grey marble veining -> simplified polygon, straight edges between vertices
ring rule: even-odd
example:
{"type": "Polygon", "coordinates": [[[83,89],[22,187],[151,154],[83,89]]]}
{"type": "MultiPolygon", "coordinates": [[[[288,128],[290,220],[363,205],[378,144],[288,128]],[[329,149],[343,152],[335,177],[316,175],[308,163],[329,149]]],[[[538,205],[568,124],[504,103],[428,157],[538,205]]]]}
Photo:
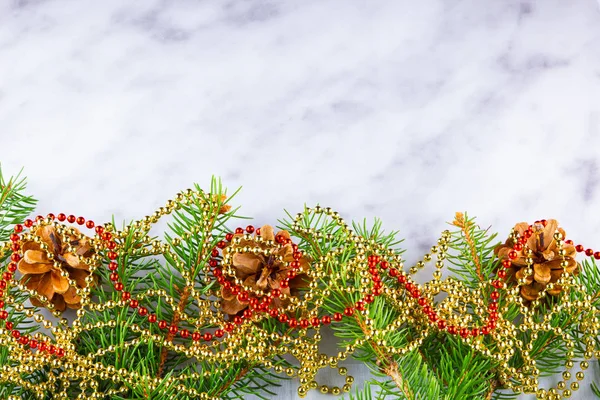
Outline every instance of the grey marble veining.
{"type": "MultiPolygon", "coordinates": [[[[39,212],[70,212],[97,220],[141,218],[194,181],[207,186],[212,175],[220,176],[231,190],[244,185],[238,200],[243,214],[256,217],[255,224],[272,223],[284,216],[283,209],[299,212],[305,203],[331,206],[349,219],[381,217],[387,229],[399,229],[405,240],[408,261],[416,261],[458,211],[466,210],[503,235],[517,221],[557,217],[572,239],[600,246],[600,11],[596,1],[460,1],[456,0],[394,1],[137,1],[0,1],[0,159],[5,173],[25,168],[31,191],[40,199],[39,212]]],[[[280,392],[288,398],[296,383],[280,392]]]]}

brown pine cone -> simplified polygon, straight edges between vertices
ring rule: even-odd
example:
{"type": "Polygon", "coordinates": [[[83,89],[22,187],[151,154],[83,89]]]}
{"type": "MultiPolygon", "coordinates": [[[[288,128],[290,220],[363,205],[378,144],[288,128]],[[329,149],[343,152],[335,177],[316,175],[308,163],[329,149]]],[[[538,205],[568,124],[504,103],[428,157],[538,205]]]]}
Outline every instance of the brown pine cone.
{"type": "MultiPolygon", "coordinates": [[[[244,285],[267,294],[273,289],[280,289],[282,294],[289,296],[298,296],[298,289],[308,287],[308,276],[301,272],[307,270],[310,264],[308,257],[304,256],[299,260],[300,266],[298,273],[294,278],[289,280],[289,287],[280,287],[280,283],[292,269],[288,264],[294,261],[292,245],[288,231],[280,231],[275,235],[272,226],[264,225],[260,230],[260,235],[264,241],[273,241],[271,245],[250,240],[241,240],[239,244],[231,244],[224,249],[224,255],[236,248],[240,249],[247,247],[253,248],[257,247],[272,251],[270,256],[260,253],[256,254],[251,251],[234,253],[232,262],[237,278],[243,281],[244,285]],[[277,260],[277,256],[282,256],[282,261],[277,260]]],[[[237,296],[233,294],[231,290],[223,288],[221,292],[223,312],[232,316],[243,312],[249,305],[249,301],[240,301],[237,296]]],[[[272,303],[275,308],[286,307],[290,301],[275,298],[272,303]]]]}
{"type": "MultiPolygon", "coordinates": [[[[572,244],[563,243],[562,248],[565,252],[564,260],[568,263],[566,268],[562,268],[563,257],[558,254],[559,250],[553,235],[558,230],[565,238],[565,232],[562,228],[558,228],[558,221],[551,219],[544,225],[540,223],[533,227],[534,232],[521,250],[517,252],[517,257],[511,262],[511,267],[507,269],[506,283],[516,285],[518,280],[524,277],[524,272],[527,267],[526,258],[526,248],[532,249],[533,269],[533,274],[527,276],[525,285],[521,286],[520,293],[525,300],[530,301],[537,299],[541,291],[550,283],[556,283],[563,273],[578,274],[579,270],[578,264],[575,260],[576,250],[572,244]]],[[[502,260],[509,259],[508,254],[513,248],[515,243],[510,237],[505,243],[497,246],[494,253],[502,260]]],[[[520,238],[528,228],[529,224],[525,222],[520,222],[513,228],[520,238]]],[[[563,289],[560,285],[556,285],[546,292],[552,295],[558,295],[563,289]]]]}
{"type": "MultiPolygon", "coordinates": [[[[80,236],[78,229],[73,228],[77,235],[60,236],[53,225],[40,226],[33,232],[46,247],[45,251],[39,242],[32,240],[22,242],[23,257],[18,264],[18,270],[23,274],[22,281],[28,289],[34,290],[39,294],[44,296],[54,304],[56,310],[63,311],[67,308],[76,309],[81,308],[81,297],[77,295],[75,287],[69,285],[69,278],[75,281],[79,289],[87,286],[85,279],[91,274],[89,266],[85,261],[81,261],[78,256],[89,257],[93,252],[89,237],[80,236]],[[48,253],[53,254],[53,259],[48,258],[48,253]],[[63,275],[64,270],[68,273],[68,278],[63,275]],[[67,252],[67,244],[71,251],[67,252]]],[[[45,306],[39,299],[33,296],[30,300],[34,306],[45,306]]]]}

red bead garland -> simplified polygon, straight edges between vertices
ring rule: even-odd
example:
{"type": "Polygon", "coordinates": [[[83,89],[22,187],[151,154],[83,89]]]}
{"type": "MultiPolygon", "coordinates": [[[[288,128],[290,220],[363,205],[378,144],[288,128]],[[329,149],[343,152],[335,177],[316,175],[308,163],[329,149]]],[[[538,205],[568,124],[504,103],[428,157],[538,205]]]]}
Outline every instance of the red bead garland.
{"type": "MultiPolygon", "coordinates": [[[[249,293],[240,286],[235,285],[224,277],[220,268],[220,253],[218,249],[224,249],[234,238],[234,233],[228,233],[211,252],[212,257],[209,263],[217,280],[222,286],[230,289],[241,301],[250,303],[250,307],[245,310],[242,316],[234,316],[233,323],[225,323],[213,333],[190,332],[185,329],[180,330],[176,325],[169,326],[165,320],[158,321],[156,314],[149,314],[148,309],[140,305],[139,300],[132,298],[129,292],[123,291],[124,286],[117,271],[119,266],[118,260],[117,243],[110,232],[105,231],[104,227],[82,217],[61,213],[56,216],[48,213],[47,218],[78,224],[94,230],[109,251],[106,253],[109,260],[108,268],[111,272],[110,278],[116,291],[121,293],[121,297],[140,317],[147,317],[148,323],[157,323],[159,329],[167,329],[173,335],[177,334],[185,339],[191,336],[191,340],[196,342],[203,339],[208,342],[215,338],[221,338],[232,331],[245,320],[251,319],[255,313],[265,313],[293,329],[298,327],[305,329],[340,321],[345,317],[353,317],[355,310],[362,311],[384,290],[379,271],[387,272],[390,277],[395,278],[399,286],[415,299],[422,312],[437,329],[466,338],[489,334],[497,327],[499,291],[505,288],[506,268],[510,268],[512,260],[518,258],[518,251],[522,251],[526,242],[534,233],[531,224],[517,241],[497,272],[497,279],[492,282],[493,290],[490,294],[491,301],[488,305],[488,317],[484,326],[470,328],[451,325],[439,316],[434,308],[429,304],[429,300],[422,295],[416,283],[411,282],[407,275],[395,268],[390,268],[389,262],[376,255],[369,255],[368,260],[368,269],[373,285],[372,291],[352,305],[348,305],[342,312],[336,312],[331,315],[298,320],[269,307],[273,299],[281,296],[281,289],[274,289],[268,294],[259,299],[250,297],[249,293]]],[[[10,262],[0,281],[0,320],[5,321],[5,327],[21,345],[61,357],[65,356],[65,350],[48,343],[38,341],[13,328],[13,322],[7,320],[10,314],[4,309],[5,305],[3,298],[17,268],[17,263],[21,258],[19,240],[24,227],[31,228],[35,222],[28,218],[22,225],[18,224],[14,226],[14,233],[10,235],[12,253],[10,262]]],[[[281,283],[281,287],[286,287],[295,276],[303,254],[294,243],[293,262],[289,263],[292,269],[281,283]]],[[[590,250],[579,244],[575,246],[576,252],[583,252],[588,256],[600,261],[600,251],[590,250]]],[[[260,236],[260,228],[255,229],[251,224],[244,228],[235,229],[235,234],[254,233],[260,236]]],[[[276,242],[283,245],[292,241],[277,235],[276,242]]],[[[36,222],[45,219],[38,215],[36,222]]],[[[545,219],[538,222],[544,225],[545,219]]],[[[574,243],[567,239],[568,244],[574,243]]]]}

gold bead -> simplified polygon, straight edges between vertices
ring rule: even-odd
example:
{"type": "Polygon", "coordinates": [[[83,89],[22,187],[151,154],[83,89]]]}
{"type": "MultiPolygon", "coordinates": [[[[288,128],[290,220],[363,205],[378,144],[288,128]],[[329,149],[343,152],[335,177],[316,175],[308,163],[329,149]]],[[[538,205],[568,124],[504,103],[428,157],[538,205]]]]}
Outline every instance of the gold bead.
{"type": "Polygon", "coordinates": [[[322,385],[320,388],[320,393],[325,394],[329,393],[329,389],[326,385],[322,385]]]}
{"type": "Polygon", "coordinates": [[[331,388],[331,393],[334,395],[339,395],[341,392],[340,388],[335,386],[331,388]]]}

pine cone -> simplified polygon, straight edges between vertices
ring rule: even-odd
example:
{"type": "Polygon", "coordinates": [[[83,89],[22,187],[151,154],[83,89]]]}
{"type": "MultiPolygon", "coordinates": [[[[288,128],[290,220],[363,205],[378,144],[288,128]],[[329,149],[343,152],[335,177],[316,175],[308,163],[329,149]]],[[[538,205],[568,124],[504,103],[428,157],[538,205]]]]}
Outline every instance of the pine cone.
{"type": "MultiPolygon", "coordinates": [[[[274,235],[272,226],[266,225],[260,228],[260,234],[263,240],[273,241],[273,245],[249,240],[241,240],[239,244],[231,244],[224,249],[224,256],[235,248],[240,249],[245,247],[254,248],[258,247],[263,249],[272,251],[270,256],[260,253],[255,255],[251,250],[233,254],[232,265],[238,279],[242,280],[244,285],[267,294],[273,289],[279,288],[282,294],[289,296],[297,296],[299,288],[308,287],[308,276],[300,271],[306,271],[309,266],[309,259],[305,255],[299,260],[300,264],[299,272],[294,278],[289,280],[289,287],[280,287],[280,283],[292,269],[288,264],[294,261],[293,254],[293,249],[289,233],[285,231],[281,231],[274,235]],[[284,261],[277,261],[276,256],[281,256],[284,261]]],[[[249,306],[249,302],[243,302],[227,288],[223,288],[221,292],[223,312],[230,315],[236,315],[242,312],[249,306]]],[[[276,297],[272,303],[273,307],[278,308],[287,306],[290,302],[276,297]]]]}
{"type": "MultiPolygon", "coordinates": [[[[558,228],[558,221],[551,219],[544,225],[540,223],[533,226],[534,232],[526,242],[521,250],[517,252],[517,257],[511,262],[511,266],[507,270],[506,283],[516,285],[519,279],[523,278],[526,267],[526,248],[532,249],[533,269],[533,274],[527,276],[525,285],[521,286],[520,293],[525,300],[530,301],[537,299],[540,293],[550,283],[556,283],[565,271],[572,274],[579,274],[578,264],[575,260],[576,250],[572,244],[563,243],[562,248],[565,252],[564,260],[568,263],[566,268],[561,267],[564,258],[557,253],[559,249],[554,238],[554,233],[558,230],[565,238],[565,232],[562,228],[558,228]]],[[[513,248],[515,242],[510,238],[502,245],[497,245],[495,252],[500,260],[509,259],[508,254],[513,248]]],[[[514,226],[514,230],[521,238],[530,225],[523,221],[514,226]]],[[[563,289],[560,285],[556,285],[546,292],[552,295],[558,295],[563,289]]]]}
{"type": "MultiPolygon", "coordinates": [[[[81,297],[77,295],[75,287],[69,285],[69,278],[76,282],[78,288],[86,288],[86,279],[90,274],[89,265],[81,260],[78,256],[89,257],[93,252],[89,237],[81,237],[77,229],[73,228],[77,235],[70,235],[61,238],[53,225],[39,227],[32,233],[38,237],[39,241],[31,240],[22,242],[23,257],[18,264],[18,270],[23,274],[22,281],[28,289],[34,290],[40,295],[44,296],[53,303],[56,310],[63,311],[67,308],[76,309],[81,308],[81,297]],[[66,271],[69,277],[62,276],[61,271],[66,271]],[[46,244],[46,250],[42,249],[40,242],[46,244]],[[48,252],[54,255],[53,259],[48,258],[48,252]],[[67,252],[67,244],[70,245],[71,252],[67,252]]],[[[45,306],[37,297],[31,297],[31,303],[36,306],[45,306]]]]}

